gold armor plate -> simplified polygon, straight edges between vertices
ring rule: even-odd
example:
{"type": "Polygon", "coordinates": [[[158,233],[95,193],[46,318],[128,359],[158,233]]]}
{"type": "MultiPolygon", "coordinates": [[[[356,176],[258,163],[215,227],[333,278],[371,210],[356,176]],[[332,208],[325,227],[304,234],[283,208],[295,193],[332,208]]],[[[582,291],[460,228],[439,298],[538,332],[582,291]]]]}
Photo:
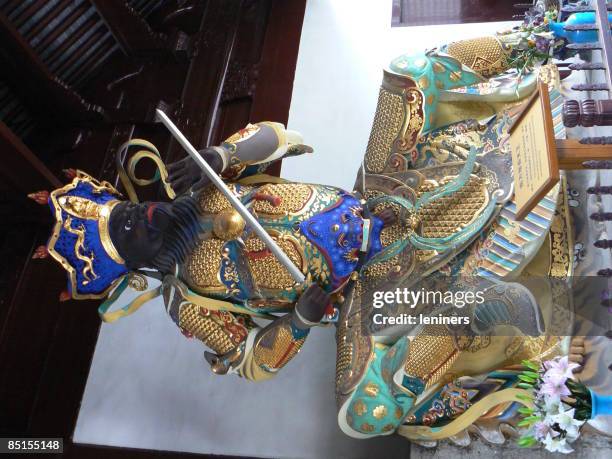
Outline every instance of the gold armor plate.
{"type": "Polygon", "coordinates": [[[378,103],[364,161],[367,173],[379,173],[386,169],[390,171],[400,171],[405,169],[405,164],[398,156],[408,153],[416,144],[425,122],[424,117],[424,106],[425,102],[423,92],[419,90],[414,80],[407,76],[395,74],[385,71],[383,82],[379,95],[378,103]]]}
{"type": "Polygon", "coordinates": [[[315,191],[313,187],[309,185],[293,183],[287,183],[285,184],[267,184],[263,186],[257,191],[253,206],[253,210],[258,214],[269,216],[299,215],[307,210],[315,196],[315,191]],[[277,204],[272,203],[271,199],[277,199],[277,204]],[[270,201],[264,198],[271,198],[270,201]]]}
{"type": "MultiPolygon", "coordinates": [[[[421,222],[421,234],[425,237],[443,237],[448,236],[470,223],[479,215],[489,202],[489,193],[484,179],[473,175],[467,184],[452,195],[443,197],[421,209],[418,217],[421,222]]],[[[426,184],[419,190],[419,194],[426,191],[431,191],[444,183],[437,184],[430,182],[426,184]]]]}
{"type": "MultiPolygon", "coordinates": [[[[255,283],[259,288],[268,289],[281,289],[292,288],[295,284],[295,282],[287,270],[267,248],[261,239],[255,236],[245,240],[245,249],[248,255],[249,265],[255,283]]],[[[306,262],[304,253],[298,240],[291,236],[277,232],[274,234],[270,233],[272,237],[282,250],[291,260],[295,265],[301,268],[302,272],[306,272],[306,262]]]]}
{"type": "Polygon", "coordinates": [[[183,267],[183,271],[189,281],[188,283],[195,290],[212,292],[210,291],[224,292],[226,288],[219,278],[224,241],[216,238],[204,239],[196,246],[191,254],[187,259],[183,267]]]}
{"type": "Polygon", "coordinates": [[[491,77],[503,72],[509,68],[509,51],[496,37],[482,37],[452,43],[447,46],[446,53],[453,57],[474,71],[486,78],[491,77]]]}
{"type": "Polygon", "coordinates": [[[287,322],[262,332],[254,347],[254,359],[257,365],[268,371],[275,371],[281,368],[293,358],[300,350],[306,338],[294,339],[293,337],[290,324],[287,322]]]}

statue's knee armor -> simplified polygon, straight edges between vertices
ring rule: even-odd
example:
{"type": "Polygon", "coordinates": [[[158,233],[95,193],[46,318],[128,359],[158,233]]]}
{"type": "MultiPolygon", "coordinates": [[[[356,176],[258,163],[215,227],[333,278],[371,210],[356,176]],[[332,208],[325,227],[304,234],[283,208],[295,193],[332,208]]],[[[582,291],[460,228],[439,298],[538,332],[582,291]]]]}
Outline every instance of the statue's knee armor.
{"type": "Polygon", "coordinates": [[[489,78],[504,72],[510,68],[510,58],[511,48],[503,43],[495,37],[491,36],[465,40],[463,40],[451,43],[442,48],[443,52],[453,57],[472,70],[478,73],[484,77],[489,78]]]}
{"type": "Polygon", "coordinates": [[[423,125],[424,109],[424,96],[413,79],[404,75],[400,75],[385,71],[382,85],[380,89],[377,107],[369,140],[367,147],[364,164],[367,173],[380,173],[389,168],[395,154],[405,154],[415,145],[423,125]]]}

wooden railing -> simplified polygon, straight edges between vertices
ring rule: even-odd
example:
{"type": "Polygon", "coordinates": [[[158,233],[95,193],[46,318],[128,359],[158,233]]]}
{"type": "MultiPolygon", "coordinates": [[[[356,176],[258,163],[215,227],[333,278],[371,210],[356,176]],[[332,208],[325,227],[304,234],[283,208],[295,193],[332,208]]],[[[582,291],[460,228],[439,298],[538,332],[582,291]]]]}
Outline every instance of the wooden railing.
{"type": "MultiPolygon", "coordinates": [[[[590,24],[565,25],[565,31],[597,31],[598,41],[583,43],[567,43],[566,48],[577,52],[584,62],[567,64],[559,62],[558,66],[570,72],[575,71],[603,71],[605,75],[604,82],[594,82],[571,85],[573,91],[599,91],[607,93],[608,99],[565,100],[563,110],[563,121],[565,126],[572,128],[578,126],[589,129],[598,126],[612,126],[612,41],[611,26],[607,15],[612,9],[612,4],[604,0],[592,0],[589,5],[562,4],[559,20],[564,21],[570,14],[584,12],[594,12],[596,21],[590,24]],[[597,61],[593,61],[593,51],[600,51],[602,57],[597,61]]],[[[588,135],[577,140],[557,140],[563,145],[570,145],[574,161],[573,168],[580,169],[612,169],[612,136],[592,136],[588,135]]],[[[589,195],[612,195],[612,187],[600,184],[586,190],[589,195]]],[[[590,219],[597,222],[612,221],[612,213],[603,210],[590,214],[590,219]]],[[[612,250],[612,239],[600,239],[594,243],[594,247],[601,250],[612,250]]],[[[602,292],[602,305],[609,308],[611,287],[609,284],[607,289],[602,292]]],[[[612,279],[612,268],[599,269],[597,274],[605,278],[612,279]]],[[[612,339],[612,329],[605,335],[612,339]]],[[[529,7],[532,5],[514,5],[518,7],[529,7]]]]}

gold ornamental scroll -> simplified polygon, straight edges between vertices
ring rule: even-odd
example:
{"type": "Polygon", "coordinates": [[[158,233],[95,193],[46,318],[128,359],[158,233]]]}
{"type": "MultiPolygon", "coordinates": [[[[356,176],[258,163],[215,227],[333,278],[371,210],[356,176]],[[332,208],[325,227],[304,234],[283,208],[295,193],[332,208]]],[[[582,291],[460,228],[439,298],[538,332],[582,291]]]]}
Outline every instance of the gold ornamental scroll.
{"type": "Polygon", "coordinates": [[[555,138],[548,89],[546,84],[540,81],[536,92],[529,100],[510,129],[510,144],[513,167],[516,210],[516,220],[522,220],[530,212],[559,181],[559,170],[555,138]]]}

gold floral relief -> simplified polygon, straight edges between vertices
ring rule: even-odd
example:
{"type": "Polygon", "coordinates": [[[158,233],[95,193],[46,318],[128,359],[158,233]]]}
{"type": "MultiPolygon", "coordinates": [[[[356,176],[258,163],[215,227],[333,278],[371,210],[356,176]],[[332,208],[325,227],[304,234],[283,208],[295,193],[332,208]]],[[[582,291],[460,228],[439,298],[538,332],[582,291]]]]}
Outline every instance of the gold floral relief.
{"type": "Polygon", "coordinates": [[[367,407],[363,400],[359,399],[354,403],[352,412],[353,411],[356,415],[360,416],[363,416],[367,411],[367,407]]]}
{"type": "Polygon", "coordinates": [[[424,112],[425,98],[423,92],[416,88],[407,88],[404,94],[406,107],[406,117],[403,124],[402,130],[394,143],[394,151],[401,153],[406,153],[415,147],[423,129],[425,122],[425,110],[424,112]]]}
{"type": "Polygon", "coordinates": [[[379,419],[379,420],[387,416],[388,410],[386,406],[384,405],[378,405],[372,410],[372,414],[374,418],[379,419]]]}
{"type": "MultiPolygon", "coordinates": [[[[549,276],[562,279],[571,276],[573,269],[573,259],[571,255],[573,251],[573,231],[566,193],[559,193],[559,202],[551,224],[550,234],[551,250],[551,255],[549,276]]],[[[566,182],[564,177],[562,183],[562,189],[566,189],[566,182]]]]}
{"type": "Polygon", "coordinates": [[[370,397],[375,398],[377,397],[379,392],[380,392],[380,388],[377,384],[372,382],[368,382],[364,388],[363,390],[366,395],[370,397]]]}
{"type": "Polygon", "coordinates": [[[225,140],[226,143],[233,144],[242,142],[247,140],[260,131],[260,127],[256,125],[250,123],[242,129],[233,134],[225,140]]]}
{"type": "Polygon", "coordinates": [[[374,431],[375,429],[376,428],[372,425],[368,423],[364,423],[360,426],[360,430],[364,432],[370,433],[374,431]]]}

